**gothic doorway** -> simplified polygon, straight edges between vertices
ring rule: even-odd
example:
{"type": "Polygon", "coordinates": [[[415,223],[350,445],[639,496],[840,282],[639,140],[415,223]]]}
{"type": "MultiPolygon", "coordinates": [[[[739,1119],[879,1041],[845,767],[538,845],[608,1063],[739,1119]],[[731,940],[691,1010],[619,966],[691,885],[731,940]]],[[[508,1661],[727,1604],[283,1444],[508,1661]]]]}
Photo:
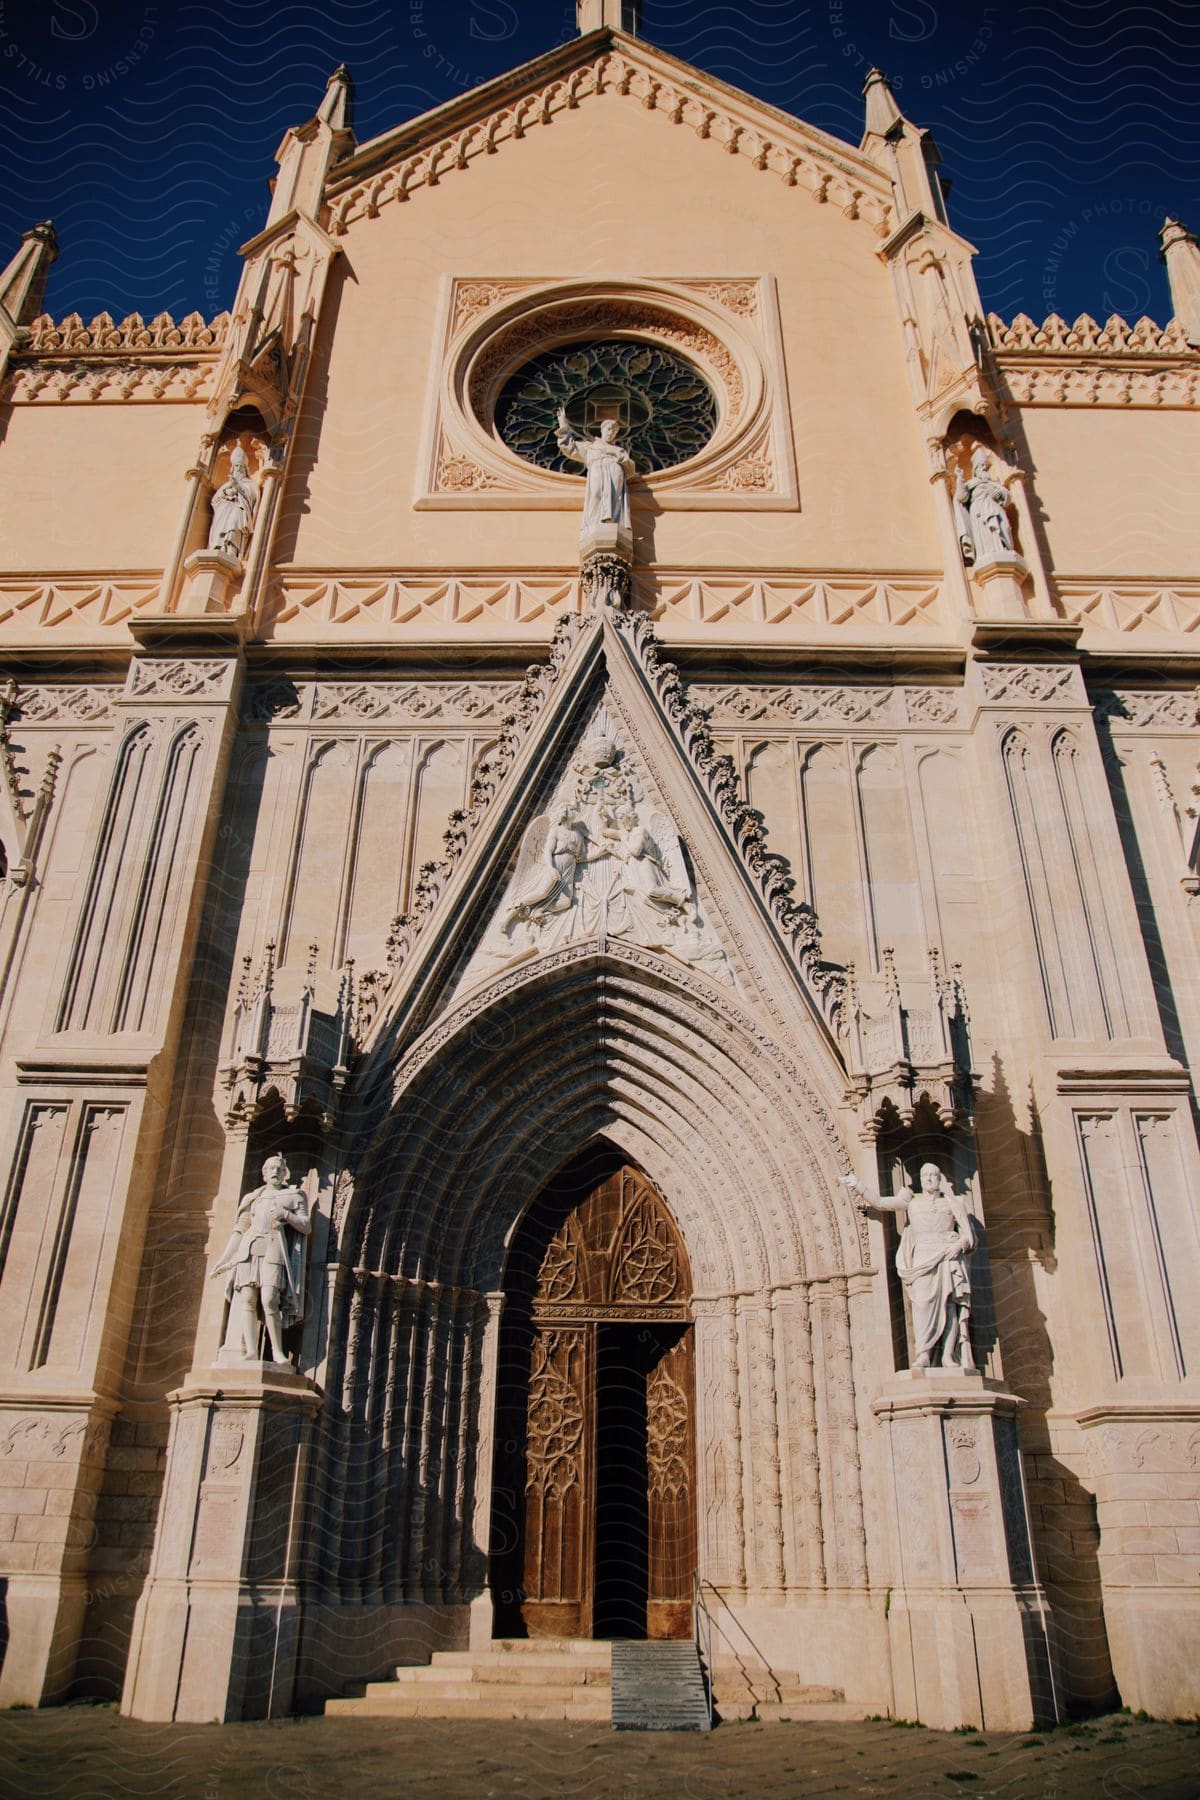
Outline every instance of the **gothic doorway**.
{"type": "Polygon", "coordinates": [[[670,1639],[690,1635],[691,1574],[696,1558],[693,1333],[688,1300],[692,1284],[684,1247],[664,1201],[649,1181],[605,1144],[592,1146],[550,1184],[523,1222],[510,1253],[498,1369],[497,1445],[491,1565],[497,1635],[670,1639]]]}

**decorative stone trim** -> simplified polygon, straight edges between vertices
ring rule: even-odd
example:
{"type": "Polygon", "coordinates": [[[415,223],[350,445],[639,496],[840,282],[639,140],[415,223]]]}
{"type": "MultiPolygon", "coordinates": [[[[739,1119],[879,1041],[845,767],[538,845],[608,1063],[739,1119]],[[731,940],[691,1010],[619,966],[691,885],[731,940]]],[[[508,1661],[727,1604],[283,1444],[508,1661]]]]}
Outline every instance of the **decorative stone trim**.
{"type": "Polygon", "coordinates": [[[997,352],[1014,351],[1023,353],[1062,354],[1188,355],[1190,351],[1186,333],[1179,321],[1173,318],[1164,329],[1144,315],[1132,328],[1122,317],[1113,313],[1102,326],[1088,314],[1080,315],[1072,325],[1056,313],[1049,316],[1040,327],[1027,314],[1018,314],[1009,325],[993,312],[987,315],[986,324],[991,345],[997,352]]]}
{"type": "Polygon", "coordinates": [[[140,352],[157,353],[185,350],[220,349],[228,332],[231,315],[224,311],[209,322],[194,311],[176,323],[168,313],[160,313],[147,324],[138,313],[129,314],[118,325],[106,311],[85,325],[80,315],[72,313],[57,324],[49,314],[42,313],[26,329],[19,341],[19,355],[117,355],[123,357],[140,352]]]}
{"type": "Polygon", "coordinates": [[[1077,665],[1029,663],[1013,664],[983,664],[977,665],[984,699],[991,704],[1003,703],[1010,706],[1084,704],[1085,698],[1081,673],[1077,665]]]}
{"type": "Polygon", "coordinates": [[[113,684],[101,685],[80,684],[22,685],[16,689],[12,710],[23,725],[69,723],[75,725],[107,724],[114,716],[115,703],[122,690],[113,684]]]}
{"type": "Polygon", "coordinates": [[[1102,691],[1096,695],[1094,709],[1097,718],[1117,728],[1144,728],[1155,731],[1194,733],[1200,722],[1200,689],[1170,690],[1155,688],[1140,690],[1122,688],[1102,691]]]}
{"type": "Polygon", "coordinates": [[[3,394],[12,404],[95,401],[106,402],[199,400],[209,396],[219,355],[230,326],[230,315],[224,312],[208,323],[195,311],[177,324],[164,312],[147,324],[139,314],[131,314],[118,324],[105,312],[87,324],[75,313],[58,323],[43,313],[20,336],[3,394]]]}
{"type": "Polygon", "coordinates": [[[329,723],[374,722],[389,726],[429,722],[498,725],[511,707],[518,682],[360,681],[295,683],[285,678],[249,684],[243,700],[242,717],[246,723],[295,722],[329,723]]]}
{"type": "Polygon", "coordinates": [[[123,698],[134,701],[220,700],[227,697],[231,689],[236,666],[233,658],[172,660],[152,658],[135,658],[130,666],[123,698]]]}
{"type": "Polygon", "coordinates": [[[1082,362],[1074,365],[1061,363],[1040,367],[1000,360],[1000,369],[1011,401],[1024,405],[1078,405],[1192,408],[1200,404],[1200,368],[1180,366],[1132,366],[1124,362],[1101,364],[1082,362]]]}
{"type": "Polygon", "coordinates": [[[680,749],[698,773],[746,869],[793,954],[800,973],[835,1032],[843,1030],[847,983],[845,971],[822,958],[821,932],[814,909],[807,903],[792,900],[795,882],[786,858],[769,849],[762,816],[744,799],[736,767],[730,757],[716,752],[704,707],[694,703],[675,665],[664,657],[650,621],[644,614],[615,615],[616,626],[627,637],[676,735],[680,749]]]}
{"type": "Polygon", "coordinates": [[[70,635],[84,628],[101,628],[105,633],[123,625],[134,613],[156,604],[161,578],[158,573],[127,577],[18,577],[0,581],[0,625],[6,626],[5,637],[8,642],[20,641],[23,632],[38,634],[47,629],[70,635]]]}
{"type": "Polygon", "coordinates": [[[941,618],[942,584],[933,577],[892,576],[782,575],[766,579],[736,574],[708,576],[660,571],[635,576],[636,594],[658,619],[675,615],[702,624],[746,625],[757,633],[764,627],[876,625],[892,630],[908,627],[938,627],[941,618]]]}
{"type": "Polygon", "coordinates": [[[276,580],[268,591],[266,616],[273,638],[309,638],[330,631],[388,633],[393,627],[420,619],[441,625],[464,626],[486,619],[492,625],[528,626],[541,622],[544,627],[555,615],[579,609],[578,570],[527,576],[499,572],[466,577],[351,575],[342,578],[324,575],[286,575],[276,580]]]}
{"type": "Polygon", "coordinates": [[[529,90],[486,116],[458,124],[430,144],[399,133],[390,165],[358,179],[344,174],[342,187],[332,183],[328,228],[336,238],[358,219],[375,217],[383,204],[407,202],[420,188],[434,188],[444,175],[467,170],[479,156],[497,154],[503,144],[524,138],[529,130],[550,125],[558,114],[577,108],[581,101],[601,96],[631,99],[672,125],[685,127],[732,155],[745,156],[756,170],[776,175],[787,186],[799,189],[819,204],[834,204],[851,220],[865,219],[881,239],[891,230],[892,209],[882,176],[866,167],[853,166],[780,118],[774,138],[763,135],[761,113],[751,106],[740,108],[730,95],[670,80],[659,59],[630,50],[600,53],[592,62],[529,90]]]}
{"type": "Polygon", "coordinates": [[[1098,629],[1126,633],[1192,633],[1200,629],[1200,582],[1170,582],[1127,580],[1109,583],[1059,578],[1056,584],[1060,607],[1064,617],[1098,629]]]}
{"type": "Polygon", "coordinates": [[[791,728],[812,724],[852,727],[874,723],[894,729],[912,724],[925,725],[957,724],[960,692],[956,689],[810,685],[798,684],[782,686],[737,685],[706,687],[696,684],[692,691],[703,703],[712,723],[724,726],[776,725],[791,728]]]}

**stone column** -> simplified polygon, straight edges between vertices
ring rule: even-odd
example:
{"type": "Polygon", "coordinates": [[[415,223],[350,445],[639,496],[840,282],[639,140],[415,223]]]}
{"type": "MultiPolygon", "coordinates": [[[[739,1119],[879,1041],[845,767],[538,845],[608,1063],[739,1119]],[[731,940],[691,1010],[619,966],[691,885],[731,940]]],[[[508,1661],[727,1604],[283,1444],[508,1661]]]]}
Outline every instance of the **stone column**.
{"type": "Polygon", "coordinates": [[[895,1525],[895,1577],[888,1613],[896,1714],[944,1729],[965,1725],[998,1730],[1022,1730],[1058,1714],[1049,1652],[1048,1609],[1034,1569],[1015,1414],[1020,1401],[977,1374],[947,1369],[896,1373],[872,1404],[885,1436],[884,1480],[895,1525]]]}
{"type": "Polygon", "coordinates": [[[171,1424],[164,1492],[149,1577],[137,1606],[122,1711],[142,1720],[200,1722],[281,1716],[291,1709],[300,1618],[299,1544],[312,1426],[321,1401],[308,1380],[282,1364],[241,1364],[170,1394],[171,1424]]]}

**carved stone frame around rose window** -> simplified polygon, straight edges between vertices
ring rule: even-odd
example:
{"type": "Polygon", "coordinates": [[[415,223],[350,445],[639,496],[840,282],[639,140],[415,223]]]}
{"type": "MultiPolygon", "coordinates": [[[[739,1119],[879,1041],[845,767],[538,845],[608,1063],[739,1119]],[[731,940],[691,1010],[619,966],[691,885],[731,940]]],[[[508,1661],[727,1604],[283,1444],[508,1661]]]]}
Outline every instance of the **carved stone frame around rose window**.
{"type": "Polygon", "coordinates": [[[493,424],[495,403],[505,382],[531,355],[561,343],[596,335],[659,342],[697,366],[718,396],[718,422],[713,437],[696,456],[643,478],[656,509],[799,511],[800,504],[775,285],[770,277],[702,277],[655,280],[546,280],[457,276],[444,283],[437,352],[431,359],[431,391],[416,508],[579,509],[580,478],[540,468],[505,446],[493,424]]]}

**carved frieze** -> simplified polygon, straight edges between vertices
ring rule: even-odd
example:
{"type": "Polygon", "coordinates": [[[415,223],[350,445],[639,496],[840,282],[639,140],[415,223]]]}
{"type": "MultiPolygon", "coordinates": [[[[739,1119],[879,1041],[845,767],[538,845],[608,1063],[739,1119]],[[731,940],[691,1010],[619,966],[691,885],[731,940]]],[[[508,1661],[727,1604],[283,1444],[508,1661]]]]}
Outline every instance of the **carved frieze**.
{"type": "Polygon", "coordinates": [[[893,724],[906,716],[900,709],[901,693],[888,687],[840,687],[797,685],[764,687],[746,683],[696,690],[714,724],[746,724],[765,723],[787,725],[826,723],[854,725],[866,723],[893,724]]]}
{"type": "Polygon", "coordinates": [[[14,712],[24,724],[68,723],[74,725],[106,724],[113,716],[115,703],[122,691],[111,684],[78,684],[22,685],[17,689],[14,701],[14,712]]]}
{"type": "Polygon", "coordinates": [[[1087,703],[1079,667],[1074,664],[1042,664],[1038,663],[994,664],[983,663],[978,666],[984,699],[991,704],[1003,703],[1017,707],[1059,704],[1079,705],[1087,703]]]}
{"type": "Polygon", "coordinates": [[[1194,732],[1200,720],[1200,693],[1196,689],[1170,690],[1155,688],[1139,689],[1107,689],[1097,695],[1094,709],[1097,717],[1115,726],[1173,732],[1194,732]]]}
{"type": "Polygon", "coordinates": [[[1200,405],[1200,370],[1181,367],[1132,366],[1124,361],[1107,367],[1089,363],[1076,367],[1059,364],[1043,367],[1005,362],[1000,365],[1011,400],[1023,405],[1189,408],[1200,405]]]}
{"type": "Polygon", "coordinates": [[[141,657],[132,660],[123,698],[137,701],[218,700],[226,698],[231,691],[236,667],[233,658],[194,658],[174,659],[141,657]]]}
{"type": "Polygon", "coordinates": [[[518,683],[501,681],[388,681],[300,682],[280,679],[248,684],[242,703],[242,718],[248,723],[290,722],[339,723],[374,722],[390,725],[411,725],[425,722],[499,724],[511,705],[518,683]]]}

